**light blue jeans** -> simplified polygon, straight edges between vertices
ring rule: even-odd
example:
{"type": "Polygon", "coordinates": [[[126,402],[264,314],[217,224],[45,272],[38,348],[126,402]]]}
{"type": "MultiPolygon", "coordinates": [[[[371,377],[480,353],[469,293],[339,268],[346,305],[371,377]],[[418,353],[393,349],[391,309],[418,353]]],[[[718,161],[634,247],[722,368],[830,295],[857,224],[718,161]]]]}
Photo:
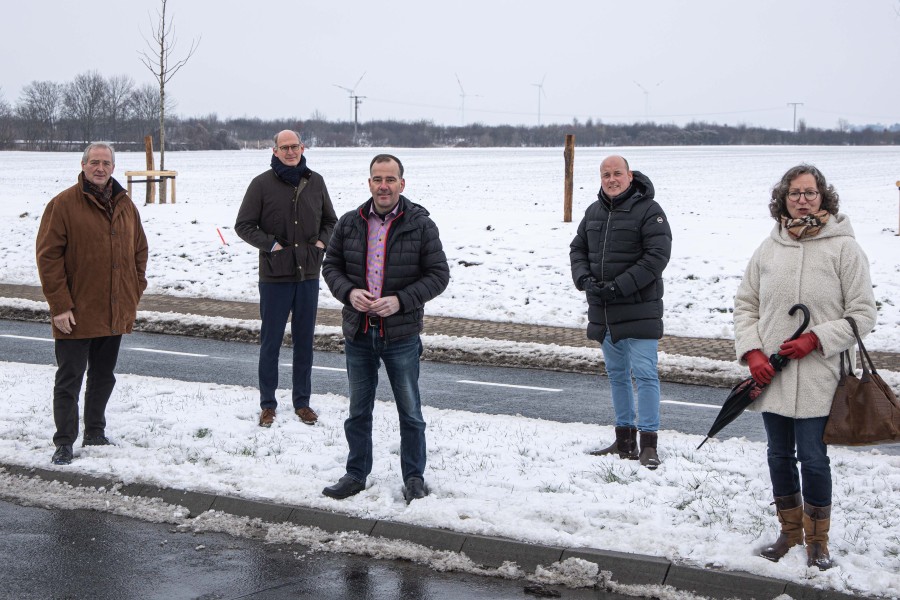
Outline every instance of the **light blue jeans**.
{"type": "Polygon", "coordinates": [[[623,339],[613,344],[608,332],[601,346],[609,379],[617,427],[634,427],[645,432],[656,432],[659,426],[660,387],[657,368],[658,348],[658,339],[623,339]],[[637,387],[637,421],[634,406],[634,390],[632,376],[637,387]]]}

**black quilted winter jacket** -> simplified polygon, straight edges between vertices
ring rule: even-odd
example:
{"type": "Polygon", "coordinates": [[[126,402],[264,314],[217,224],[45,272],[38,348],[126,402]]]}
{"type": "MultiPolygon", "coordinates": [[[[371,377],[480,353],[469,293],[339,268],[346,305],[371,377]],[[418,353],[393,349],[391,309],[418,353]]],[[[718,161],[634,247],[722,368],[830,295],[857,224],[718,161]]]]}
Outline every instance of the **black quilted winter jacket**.
{"type": "MultiPolygon", "coordinates": [[[[381,327],[386,340],[392,340],[419,333],[423,330],[424,304],[442,293],[449,283],[449,269],[436,224],[430,219],[428,210],[401,195],[398,217],[391,224],[388,232],[382,296],[397,296],[400,304],[400,311],[381,320],[381,327]]],[[[333,296],[344,304],[342,329],[344,336],[352,339],[361,328],[363,315],[349,304],[349,294],[354,288],[367,289],[366,266],[367,262],[368,216],[372,201],[371,197],[367,202],[339,219],[327,250],[323,265],[323,276],[333,296]]]]}
{"type": "Polygon", "coordinates": [[[598,194],[598,200],[589,206],[570,246],[570,257],[573,279],[580,290],[580,280],[590,274],[600,282],[614,282],[617,289],[617,296],[608,302],[588,293],[588,338],[602,342],[608,328],[613,342],[623,339],[660,339],[663,334],[663,286],[662,273],[670,258],[672,238],[671,230],[665,214],[654,198],[654,188],[649,178],[634,170],[631,196],[613,203],[603,194],[598,194]]]}

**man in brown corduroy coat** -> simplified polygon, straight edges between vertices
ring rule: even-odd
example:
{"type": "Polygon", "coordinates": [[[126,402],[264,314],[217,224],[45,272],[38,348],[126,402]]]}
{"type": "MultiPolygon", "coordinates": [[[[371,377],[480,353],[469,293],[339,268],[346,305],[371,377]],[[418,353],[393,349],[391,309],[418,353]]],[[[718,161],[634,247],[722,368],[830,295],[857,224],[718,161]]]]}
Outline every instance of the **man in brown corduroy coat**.
{"type": "Polygon", "coordinates": [[[83,447],[110,445],[105,433],[105,409],[115,384],[114,373],[122,334],[131,333],[140,297],[147,285],[145,274],[148,254],[148,244],[137,209],[125,190],[112,176],[115,165],[114,149],[108,144],[92,143],[84,151],[77,183],[52,199],[45,208],[36,239],[36,260],[43,291],[49,305],[58,367],[55,379],[53,405],[56,430],[53,440],[56,447],[52,460],[53,464],[69,464],[73,458],[73,446],[78,434],[78,399],[86,370],[83,447]]]}

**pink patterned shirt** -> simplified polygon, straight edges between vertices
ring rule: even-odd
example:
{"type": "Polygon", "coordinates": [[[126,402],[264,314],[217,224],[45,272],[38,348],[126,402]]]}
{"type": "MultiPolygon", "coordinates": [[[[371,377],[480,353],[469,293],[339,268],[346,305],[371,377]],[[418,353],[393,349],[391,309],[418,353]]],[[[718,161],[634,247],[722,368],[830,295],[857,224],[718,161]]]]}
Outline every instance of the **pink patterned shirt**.
{"type": "Polygon", "coordinates": [[[387,236],[392,222],[398,217],[400,205],[399,201],[392,211],[383,217],[374,211],[374,203],[369,213],[368,220],[368,237],[366,275],[368,290],[376,299],[382,297],[387,236]]]}

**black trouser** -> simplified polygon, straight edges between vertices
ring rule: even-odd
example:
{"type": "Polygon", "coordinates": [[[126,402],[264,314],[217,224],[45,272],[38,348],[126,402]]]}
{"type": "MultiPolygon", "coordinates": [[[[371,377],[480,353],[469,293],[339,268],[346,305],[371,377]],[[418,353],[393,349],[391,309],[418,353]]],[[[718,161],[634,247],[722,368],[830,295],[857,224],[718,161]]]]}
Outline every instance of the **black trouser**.
{"type": "Polygon", "coordinates": [[[96,338],[67,340],[58,339],[54,342],[58,368],[56,374],[53,396],[53,406],[56,431],[53,440],[55,445],[73,445],[78,435],[79,416],[78,400],[85,373],[87,369],[87,382],[85,391],[84,432],[87,437],[105,435],[105,410],[116,381],[114,374],[122,335],[96,338]]]}

